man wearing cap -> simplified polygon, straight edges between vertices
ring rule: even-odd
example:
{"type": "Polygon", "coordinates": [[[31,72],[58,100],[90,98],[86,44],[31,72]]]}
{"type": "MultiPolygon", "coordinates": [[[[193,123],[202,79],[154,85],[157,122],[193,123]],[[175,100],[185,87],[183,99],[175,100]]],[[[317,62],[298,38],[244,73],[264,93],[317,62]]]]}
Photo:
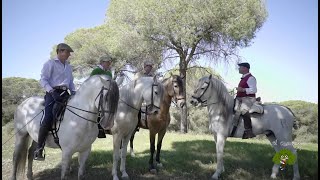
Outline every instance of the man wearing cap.
{"type": "Polygon", "coordinates": [[[45,144],[46,137],[53,124],[53,109],[56,101],[61,102],[66,98],[69,97],[68,88],[73,96],[75,93],[75,87],[73,81],[72,68],[68,61],[67,61],[69,57],[71,52],[73,52],[72,48],[68,45],[64,43],[58,44],[56,49],[57,57],[48,61],[44,63],[41,73],[41,77],[40,82],[41,86],[46,90],[45,99],[45,107],[44,116],[41,122],[38,137],[38,142],[37,147],[34,153],[34,159],[42,161],[45,159],[43,155],[43,151],[45,144]]]}
{"type": "Polygon", "coordinates": [[[135,74],[134,79],[135,80],[136,80],[141,77],[153,77],[154,75],[153,71],[152,73],[153,65],[154,65],[152,61],[147,60],[145,61],[144,62],[144,70],[139,72],[135,74]]]}
{"type": "MultiPolygon", "coordinates": [[[[112,78],[111,68],[112,60],[111,56],[107,55],[104,55],[99,58],[100,63],[97,68],[96,68],[91,72],[90,76],[97,75],[107,75],[111,77],[112,78]]],[[[98,138],[106,138],[105,132],[104,130],[99,123],[98,124],[98,130],[99,128],[98,138]]],[[[99,122],[100,121],[100,117],[98,117],[98,122],[99,122]]]]}
{"type": "Polygon", "coordinates": [[[242,76],[238,86],[236,89],[237,91],[236,100],[240,103],[240,107],[239,109],[241,114],[242,114],[244,121],[244,126],[245,130],[242,138],[245,139],[251,138],[255,136],[252,131],[251,117],[250,116],[249,110],[252,106],[255,101],[255,95],[257,91],[257,87],[256,85],[257,83],[255,77],[251,75],[249,71],[250,67],[250,63],[245,62],[243,63],[238,64],[239,68],[239,73],[243,75],[242,76]]]}
{"type": "Polygon", "coordinates": [[[101,56],[99,60],[100,60],[100,63],[97,68],[96,68],[91,72],[90,76],[95,75],[102,75],[100,74],[109,75],[112,79],[111,66],[112,62],[112,58],[108,55],[103,55],[105,56],[101,56]]]}

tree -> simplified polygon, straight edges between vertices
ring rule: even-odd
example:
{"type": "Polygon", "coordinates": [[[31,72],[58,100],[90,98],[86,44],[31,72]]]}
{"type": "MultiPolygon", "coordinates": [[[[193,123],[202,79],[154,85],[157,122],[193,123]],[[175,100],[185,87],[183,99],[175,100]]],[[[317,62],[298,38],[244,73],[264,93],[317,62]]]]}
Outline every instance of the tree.
{"type": "MultiPolygon", "coordinates": [[[[256,33],[262,26],[266,19],[267,14],[264,2],[257,0],[232,0],[228,1],[222,0],[191,0],[187,1],[181,0],[118,0],[116,1],[111,1],[107,14],[106,24],[109,24],[111,28],[116,28],[111,32],[116,32],[121,33],[122,37],[115,36],[121,38],[116,42],[124,44],[117,47],[125,47],[126,44],[132,43],[132,39],[123,37],[136,37],[135,46],[133,46],[130,52],[136,52],[133,50],[141,48],[140,44],[152,45],[151,49],[162,50],[163,60],[178,58],[179,64],[179,73],[184,79],[183,83],[186,85],[187,74],[186,72],[189,66],[199,58],[205,56],[209,59],[216,62],[220,60],[225,61],[231,60],[234,57],[238,57],[238,49],[249,46],[256,33]]],[[[187,108],[186,105],[182,111],[181,119],[184,122],[180,132],[187,132],[187,108]]],[[[139,53],[137,53],[136,57],[139,57],[139,53]]]]}

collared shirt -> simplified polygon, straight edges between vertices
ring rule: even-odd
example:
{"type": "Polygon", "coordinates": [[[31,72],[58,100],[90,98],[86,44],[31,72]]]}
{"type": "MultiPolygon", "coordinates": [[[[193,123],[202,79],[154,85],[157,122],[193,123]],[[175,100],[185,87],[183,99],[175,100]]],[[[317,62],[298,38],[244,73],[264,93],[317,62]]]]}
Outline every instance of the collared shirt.
{"type": "Polygon", "coordinates": [[[65,86],[71,90],[69,91],[75,91],[75,87],[73,81],[72,68],[70,64],[66,61],[64,65],[58,58],[55,58],[44,63],[41,73],[41,77],[40,82],[41,86],[48,92],[54,88],[52,87],[59,86],[65,86]]]}
{"type": "MultiPolygon", "coordinates": [[[[257,84],[255,77],[252,76],[248,78],[247,83],[249,87],[250,88],[245,88],[246,92],[246,94],[255,94],[257,92],[257,88],[256,84],[257,84]]],[[[246,77],[248,75],[252,73],[247,73],[243,75],[242,78],[246,77]]]]}
{"type": "Polygon", "coordinates": [[[112,79],[112,74],[111,70],[105,70],[101,65],[97,65],[99,66],[93,70],[90,75],[90,76],[97,75],[107,75],[111,77],[112,79]]]}

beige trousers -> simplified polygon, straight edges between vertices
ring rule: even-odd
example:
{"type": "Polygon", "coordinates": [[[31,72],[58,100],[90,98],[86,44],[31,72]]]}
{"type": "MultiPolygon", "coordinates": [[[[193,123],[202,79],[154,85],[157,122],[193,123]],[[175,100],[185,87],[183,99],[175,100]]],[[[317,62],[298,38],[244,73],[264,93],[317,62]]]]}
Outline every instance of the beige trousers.
{"type": "Polygon", "coordinates": [[[254,97],[238,97],[236,98],[235,111],[237,112],[241,112],[242,116],[243,115],[248,112],[256,100],[256,98],[254,97]]]}

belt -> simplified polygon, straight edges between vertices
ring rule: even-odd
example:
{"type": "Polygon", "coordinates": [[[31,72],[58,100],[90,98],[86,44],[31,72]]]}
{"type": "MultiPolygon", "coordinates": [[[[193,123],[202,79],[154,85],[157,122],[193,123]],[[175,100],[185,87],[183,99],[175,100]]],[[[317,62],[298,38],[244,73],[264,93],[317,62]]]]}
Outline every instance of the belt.
{"type": "Polygon", "coordinates": [[[56,86],[52,88],[55,89],[67,91],[65,90],[69,89],[65,86],[56,86]]]}

